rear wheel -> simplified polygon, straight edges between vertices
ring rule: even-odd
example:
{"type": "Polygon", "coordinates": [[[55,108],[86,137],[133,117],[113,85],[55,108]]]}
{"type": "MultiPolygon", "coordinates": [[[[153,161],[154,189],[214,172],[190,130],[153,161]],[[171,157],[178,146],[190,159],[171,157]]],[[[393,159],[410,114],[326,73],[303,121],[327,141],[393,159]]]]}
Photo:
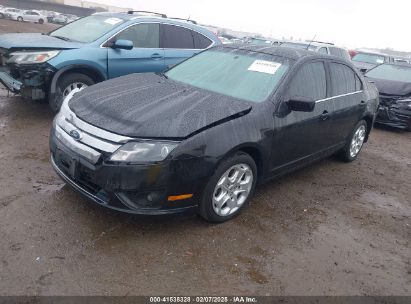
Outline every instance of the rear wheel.
{"type": "Polygon", "coordinates": [[[65,97],[71,93],[75,89],[83,89],[94,84],[94,80],[88,76],[84,74],[78,73],[70,73],[63,76],[58,82],[56,90],[56,96],[54,100],[50,100],[50,106],[54,112],[58,112],[65,97]]]}
{"type": "Polygon", "coordinates": [[[44,20],[43,19],[39,19],[38,23],[40,24],[44,24],[44,20]]]}
{"type": "Polygon", "coordinates": [[[4,19],[4,17],[5,17],[3,13],[0,13],[0,19],[4,19]]]}
{"type": "Polygon", "coordinates": [[[358,123],[355,127],[346,145],[341,152],[341,155],[344,161],[349,162],[354,161],[358,156],[362,148],[366,138],[367,134],[367,124],[365,120],[362,120],[358,122],[358,123]]]}
{"type": "Polygon", "coordinates": [[[239,152],[221,163],[214,174],[208,182],[203,192],[199,210],[200,215],[206,220],[212,222],[223,222],[233,218],[247,205],[250,198],[253,195],[257,178],[257,169],[254,161],[248,154],[239,152]]]}

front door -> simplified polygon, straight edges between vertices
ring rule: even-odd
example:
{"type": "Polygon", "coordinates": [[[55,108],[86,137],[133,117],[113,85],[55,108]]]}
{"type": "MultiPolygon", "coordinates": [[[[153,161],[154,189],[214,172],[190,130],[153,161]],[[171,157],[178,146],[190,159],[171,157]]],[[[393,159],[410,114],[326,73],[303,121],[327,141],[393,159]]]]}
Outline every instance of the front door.
{"type": "Polygon", "coordinates": [[[327,99],[327,80],[325,67],[322,61],[307,62],[298,70],[287,86],[286,93],[277,113],[274,118],[274,128],[272,148],[272,172],[274,175],[279,171],[291,169],[312,159],[329,149],[335,142],[331,128],[331,111],[328,107],[327,99]],[[317,101],[313,112],[302,112],[292,111],[288,109],[287,100],[292,99],[293,96],[306,98],[310,100],[317,101]]]}
{"type": "Polygon", "coordinates": [[[124,30],[117,35],[114,40],[120,39],[133,41],[134,47],[132,50],[127,50],[108,48],[108,77],[111,78],[133,73],[160,72],[165,69],[164,54],[164,49],[160,48],[159,42],[160,32],[160,25],[157,23],[141,23],[132,26],[124,30]]]}

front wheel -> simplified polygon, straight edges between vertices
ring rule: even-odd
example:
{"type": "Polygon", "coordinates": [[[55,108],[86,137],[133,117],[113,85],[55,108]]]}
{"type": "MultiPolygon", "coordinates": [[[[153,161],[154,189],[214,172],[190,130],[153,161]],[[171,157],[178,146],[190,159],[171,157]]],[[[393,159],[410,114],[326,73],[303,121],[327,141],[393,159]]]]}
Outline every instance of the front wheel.
{"type": "Polygon", "coordinates": [[[84,74],[78,73],[70,73],[63,76],[58,82],[56,90],[56,96],[54,100],[50,100],[50,106],[54,112],[58,112],[60,108],[65,97],[71,93],[75,89],[83,89],[94,84],[94,80],[88,76],[84,74]]]}
{"type": "Polygon", "coordinates": [[[44,20],[42,19],[41,19],[37,22],[40,24],[44,24],[44,20]]]}
{"type": "Polygon", "coordinates": [[[0,19],[4,19],[4,17],[5,17],[3,13],[0,13],[0,19]]]}
{"type": "Polygon", "coordinates": [[[23,18],[22,17],[18,17],[17,20],[19,22],[23,22],[23,18]]]}
{"type": "Polygon", "coordinates": [[[368,128],[367,124],[365,120],[360,120],[353,130],[349,139],[346,145],[341,152],[341,155],[344,161],[349,162],[351,162],[355,160],[358,156],[362,148],[366,138],[367,134],[367,128],[368,128]]]}
{"type": "Polygon", "coordinates": [[[231,219],[240,213],[240,212],[247,204],[255,189],[257,178],[257,169],[254,160],[246,153],[239,152],[221,163],[214,174],[205,186],[199,208],[200,215],[206,220],[211,222],[220,223],[231,219]]]}

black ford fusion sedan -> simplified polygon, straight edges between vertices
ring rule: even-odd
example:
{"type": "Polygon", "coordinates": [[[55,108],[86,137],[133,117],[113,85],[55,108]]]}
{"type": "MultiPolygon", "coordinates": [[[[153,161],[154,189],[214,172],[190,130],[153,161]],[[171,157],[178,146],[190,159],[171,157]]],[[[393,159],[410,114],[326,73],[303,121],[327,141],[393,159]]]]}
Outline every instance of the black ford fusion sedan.
{"type": "Polygon", "coordinates": [[[54,121],[50,142],[53,167],[63,180],[85,196],[102,206],[129,213],[155,215],[195,210],[207,221],[223,222],[237,215],[248,203],[257,184],[291,171],[321,158],[338,153],[348,162],[356,159],[372,128],[378,105],[378,92],[373,84],[366,81],[348,61],[303,50],[264,46],[226,46],[209,49],[172,68],[164,74],[135,74],[100,83],[67,97],[54,121]]]}
{"type": "Polygon", "coordinates": [[[370,81],[374,82],[379,91],[380,97],[380,104],[376,121],[377,123],[408,130],[411,131],[411,65],[407,63],[390,63],[388,64],[382,64],[371,70],[365,75],[370,81]]]}

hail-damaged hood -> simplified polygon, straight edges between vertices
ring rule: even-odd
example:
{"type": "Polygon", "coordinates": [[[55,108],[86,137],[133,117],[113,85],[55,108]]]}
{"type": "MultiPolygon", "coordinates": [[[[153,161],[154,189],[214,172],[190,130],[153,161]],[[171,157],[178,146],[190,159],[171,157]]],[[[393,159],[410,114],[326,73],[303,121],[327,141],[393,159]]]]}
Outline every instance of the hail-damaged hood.
{"type": "Polygon", "coordinates": [[[126,136],[148,138],[163,138],[184,139],[215,125],[228,121],[247,114],[251,109],[251,104],[240,100],[177,83],[155,74],[133,74],[100,83],[77,93],[69,103],[71,110],[81,119],[95,126],[111,132],[126,136]]]}

